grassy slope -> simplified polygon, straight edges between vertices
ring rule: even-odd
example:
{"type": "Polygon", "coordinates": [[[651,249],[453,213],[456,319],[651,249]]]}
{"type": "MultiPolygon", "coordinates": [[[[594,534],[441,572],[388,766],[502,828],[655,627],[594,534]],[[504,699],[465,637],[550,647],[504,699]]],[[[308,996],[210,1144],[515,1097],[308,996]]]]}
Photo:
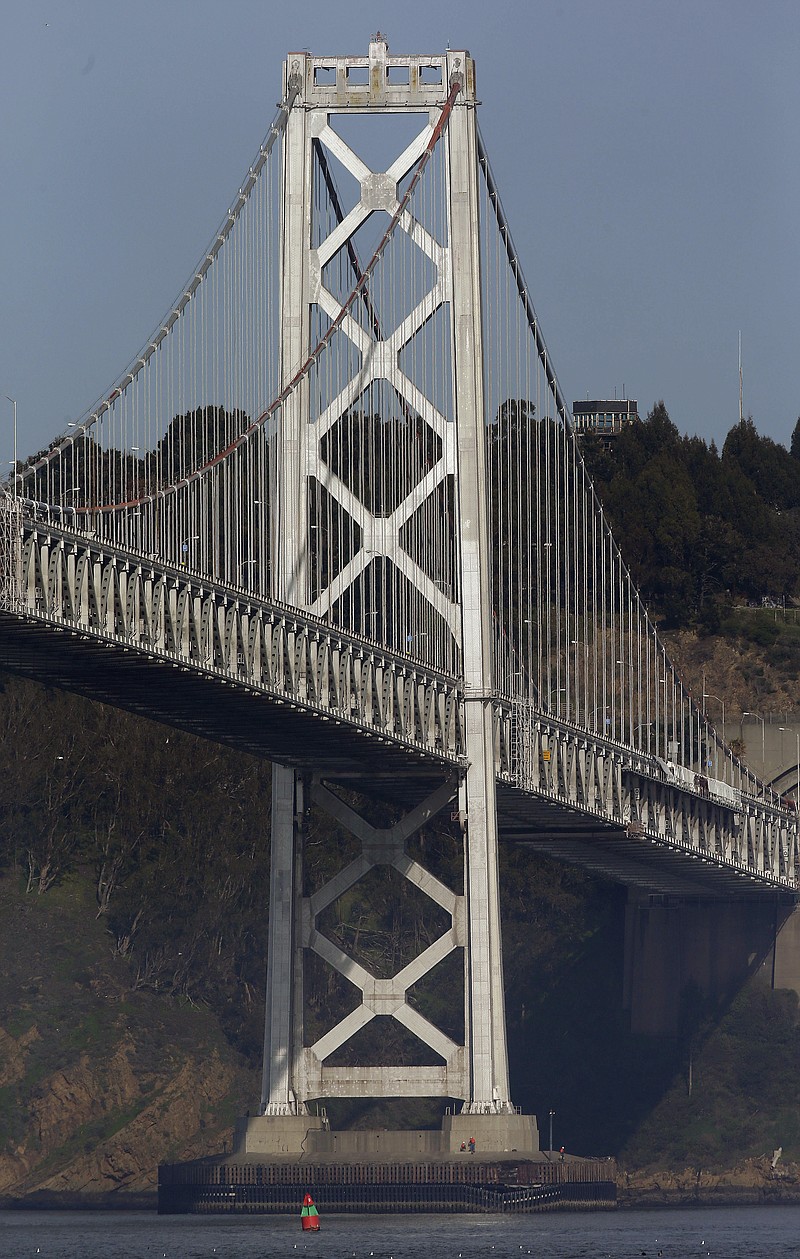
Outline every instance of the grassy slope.
{"type": "Polygon", "coordinates": [[[116,955],[104,924],[96,919],[91,884],[74,876],[44,896],[25,894],[24,884],[8,876],[0,886],[0,1196],[46,1188],[98,1191],[152,1188],[158,1161],[193,1156],[222,1148],[235,1116],[250,1103],[254,1082],[242,1069],[212,1014],[206,1008],[133,990],[131,962],[116,955]]]}
{"type": "Polygon", "coordinates": [[[797,995],[752,984],[744,988],[718,1022],[703,1028],[691,1055],[691,1075],[687,1049],[684,1066],[656,1106],[631,1135],[622,1152],[625,1163],[636,1166],[727,1168],[745,1159],[756,1159],[782,1146],[784,1161],[800,1162],[800,1080],[797,1069],[800,1058],[800,1030],[797,995]]]}
{"type": "Polygon", "coordinates": [[[721,635],[701,637],[686,630],[665,634],[668,649],[681,675],[695,696],[702,696],[704,678],[707,693],[713,693],[708,704],[709,715],[716,721],[722,712],[717,697],[724,699],[728,718],[735,721],[745,710],[786,714],[800,712],[800,609],[777,610],[740,608],[728,611],[721,635]]]}

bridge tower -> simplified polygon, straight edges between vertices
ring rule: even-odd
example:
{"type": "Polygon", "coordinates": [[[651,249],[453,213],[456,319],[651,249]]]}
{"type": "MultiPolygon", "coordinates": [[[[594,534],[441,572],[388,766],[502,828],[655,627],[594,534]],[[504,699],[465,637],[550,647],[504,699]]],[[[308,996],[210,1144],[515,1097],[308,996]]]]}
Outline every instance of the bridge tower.
{"type": "Polygon", "coordinates": [[[444,212],[441,231],[409,212],[402,223],[404,248],[424,252],[432,283],[396,328],[379,328],[380,311],[349,312],[338,331],[353,342],[359,361],[355,382],[319,402],[310,372],[290,394],[277,440],[283,512],[274,542],[276,597],[331,620],[332,598],[356,600],[370,564],[403,573],[459,656],[464,682],[464,762],[459,780],[448,770],[391,830],[375,831],[324,784],[276,764],[273,777],[272,856],[262,1114],[239,1123],[236,1140],[240,1153],[272,1153],[324,1148],[324,1125],[307,1103],[336,1097],[440,1096],[456,1102],[438,1138],[445,1153],[474,1135],[482,1150],[539,1150],[536,1120],[516,1113],[509,1090],[502,969],[491,669],[490,545],[486,495],[475,72],[468,52],[448,51],[445,56],[393,57],[380,33],[370,43],[368,57],[326,58],[291,53],[284,67],[284,94],[293,101],[285,131],[281,278],[283,383],[292,382],[330,321],[342,313],[330,278],[331,260],[351,249],[352,238],[371,215],[395,216],[411,174],[436,143],[441,163],[444,212]],[[390,864],[451,914],[451,929],[394,978],[376,979],[317,931],[317,915],[373,865],[390,864]],[[404,485],[390,509],[358,495],[331,471],[330,435],[366,387],[376,386],[391,393],[404,413],[423,417],[436,436],[424,483],[404,485]],[[395,1017],[442,1059],[442,1066],[334,1067],[324,1060],[378,1013],[395,1017]],[[362,856],[322,890],[304,899],[302,883],[303,819],[310,800],[328,810],[361,841],[362,856]],[[305,1043],[303,1012],[303,952],[311,947],[361,990],[361,1005],[313,1046],[305,1043]],[[408,1004],[408,988],[456,947],[464,950],[464,1044],[455,1043],[408,1004]],[[464,838],[464,894],[455,895],[406,853],[405,840],[442,808],[460,821],[464,838]],[[361,547],[326,590],[315,578],[321,526],[314,516],[310,486],[320,487],[359,521],[361,547]],[[410,552],[403,530],[413,513],[447,486],[453,505],[453,560],[445,582],[410,552]],[[413,138],[384,170],[373,169],[331,124],[340,115],[367,119],[374,138],[385,119],[404,115],[419,123],[413,138]],[[449,378],[436,396],[407,368],[407,348],[437,314],[446,327],[449,378]],[[343,168],[358,185],[357,202],[326,225],[315,222],[312,188],[323,161],[343,168]]]}

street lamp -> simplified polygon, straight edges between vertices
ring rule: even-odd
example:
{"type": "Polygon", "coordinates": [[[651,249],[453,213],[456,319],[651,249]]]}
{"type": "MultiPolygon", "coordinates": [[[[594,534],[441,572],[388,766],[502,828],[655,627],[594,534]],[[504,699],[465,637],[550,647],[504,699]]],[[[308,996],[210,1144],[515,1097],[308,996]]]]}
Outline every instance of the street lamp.
{"type": "Polygon", "coordinates": [[[556,1113],[554,1109],[549,1109],[549,1152],[552,1157],[553,1151],[553,1118],[556,1113]]]}
{"type": "Polygon", "coordinates": [[[796,759],[797,781],[795,787],[795,801],[800,800],[800,734],[796,731],[792,731],[784,727],[778,728],[783,732],[793,733],[796,740],[796,759]]]}
{"type": "Polygon", "coordinates": [[[725,715],[725,703],[721,698],[711,693],[703,691],[702,700],[703,698],[703,712],[705,716],[705,700],[709,698],[714,699],[721,704],[722,720],[722,734],[724,739],[725,715]]]}
{"type": "MultiPolygon", "coordinates": [[[[256,558],[252,558],[239,563],[238,569],[240,580],[240,584],[244,584],[243,579],[245,572],[252,566],[257,565],[258,561],[256,558]]],[[[248,586],[249,584],[249,574],[248,576],[248,586]]]]}
{"type": "Polygon", "coordinates": [[[761,722],[762,728],[762,769],[765,764],[765,721],[764,717],[757,713],[747,711],[742,713],[742,718],[749,716],[754,717],[761,722]]]}
{"type": "Polygon", "coordinates": [[[14,488],[13,495],[16,499],[17,493],[17,401],[8,395],[4,395],[6,399],[12,403],[13,409],[13,480],[14,488]]]}
{"type": "MultiPolygon", "coordinates": [[[[657,679],[659,685],[664,687],[663,704],[664,755],[666,760],[672,762],[678,762],[680,747],[676,727],[676,697],[675,693],[676,685],[674,676],[667,676],[657,679]],[[669,689],[672,685],[671,704],[669,689]]],[[[659,701],[660,691],[656,697],[657,705],[659,701]]]]}
{"type": "MultiPolygon", "coordinates": [[[[722,722],[721,723],[721,734],[723,742],[725,741],[725,702],[721,698],[714,694],[705,691],[705,672],[703,675],[703,687],[702,698],[703,716],[706,717],[706,699],[712,698],[721,705],[722,722]]],[[[719,777],[719,744],[715,739],[715,746],[714,750],[715,756],[714,772],[719,777]]]]}

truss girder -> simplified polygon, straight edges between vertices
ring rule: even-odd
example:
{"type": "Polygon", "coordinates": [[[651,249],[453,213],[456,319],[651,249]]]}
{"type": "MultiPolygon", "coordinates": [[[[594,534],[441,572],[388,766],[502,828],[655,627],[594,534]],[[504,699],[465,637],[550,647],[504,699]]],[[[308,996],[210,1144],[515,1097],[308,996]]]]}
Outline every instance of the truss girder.
{"type": "MultiPolygon", "coordinates": [[[[360,549],[321,590],[309,609],[322,616],[350,589],[376,555],[387,558],[443,619],[456,639],[460,633],[460,611],[401,544],[401,529],[444,479],[457,473],[451,423],[400,367],[401,352],[451,297],[450,271],[452,263],[450,246],[439,242],[407,209],[398,220],[397,228],[430,260],[436,279],[405,317],[378,341],[348,313],[338,327],[360,356],[361,369],[346,381],[312,425],[303,433],[305,470],[358,525],[362,535],[360,549]],[[376,516],[330,468],[321,453],[321,441],[349,410],[371,382],[384,380],[412,413],[417,413],[440,440],[441,453],[422,481],[411,487],[389,517],[376,516]]],[[[342,315],[342,305],[324,283],[324,267],[348,242],[376,209],[393,216],[398,210],[397,184],[414,168],[432,137],[433,124],[430,118],[386,171],[372,171],[330,125],[327,110],[311,115],[309,132],[360,184],[360,200],[314,248],[307,248],[308,300],[319,307],[332,322],[342,315]]]]}
{"type": "Polygon", "coordinates": [[[21,577],[19,539],[21,535],[21,525],[22,515],[19,500],[4,491],[0,496],[0,608],[13,608],[19,599],[21,577]]]}
{"type": "Polygon", "coordinates": [[[797,814],[778,807],[774,801],[739,792],[735,803],[713,798],[706,778],[698,773],[694,790],[684,780],[672,779],[663,762],[619,744],[586,735],[583,731],[532,712],[528,706],[496,706],[496,721],[509,730],[502,742],[513,749],[512,756],[500,765],[500,773],[524,792],[558,803],[582,815],[593,814],[604,823],[611,823],[642,844],[661,844],[694,856],[700,861],[724,865],[751,880],[763,881],[786,890],[800,890],[800,851],[797,814]]]}
{"type": "Polygon", "coordinates": [[[463,752],[457,682],[346,634],[305,613],[250,598],[207,582],[183,570],[142,563],[140,558],[33,526],[25,531],[21,552],[21,579],[13,610],[26,619],[32,618],[105,642],[110,641],[226,678],[241,686],[260,691],[371,731],[375,736],[412,746],[440,760],[455,761],[463,752]]]}
{"type": "MultiPolygon", "coordinates": [[[[424,755],[465,767],[462,684],[330,627],[312,616],[210,584],[178,568],[167,567],[33,521],[19,513],[19,532],[4,567],[0,606],[20,616],[105,643],[113,642],[150,656],[164,658],[319,713],[321,721],[334,719],[361,727],[373,737],[411,746],[424,755]]],[[[594,818],[621,829],[630,838],[679,850],[752,881],[791,891],[800,890],[800,853],[797,816],[767,799],[740,793],[736,806],[670,779],[656,759],[529,710],[529,706],[494,701],[495,762],[499,779],[525,793],[562,806],[580,819],[594,818]]]]}

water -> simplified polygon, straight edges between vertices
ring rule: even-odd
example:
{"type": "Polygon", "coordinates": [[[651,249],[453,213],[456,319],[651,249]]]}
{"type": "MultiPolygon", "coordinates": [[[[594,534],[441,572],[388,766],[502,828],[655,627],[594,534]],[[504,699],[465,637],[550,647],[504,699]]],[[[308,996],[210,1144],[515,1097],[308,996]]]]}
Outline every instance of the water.
{"type": "Polygon", "coordinates": [[[318,1259],[524,1259],[641,1259],[707,1259],[756,1259],[800,1255],[800,1206],[695,1210],[516,1216],[324,1216],[319,1235],[302,1235],[298,1219],[283,1217],[158,1216],[148,1213],[0,1211],[0,1258],[5,1259],[318,1259]]]}

